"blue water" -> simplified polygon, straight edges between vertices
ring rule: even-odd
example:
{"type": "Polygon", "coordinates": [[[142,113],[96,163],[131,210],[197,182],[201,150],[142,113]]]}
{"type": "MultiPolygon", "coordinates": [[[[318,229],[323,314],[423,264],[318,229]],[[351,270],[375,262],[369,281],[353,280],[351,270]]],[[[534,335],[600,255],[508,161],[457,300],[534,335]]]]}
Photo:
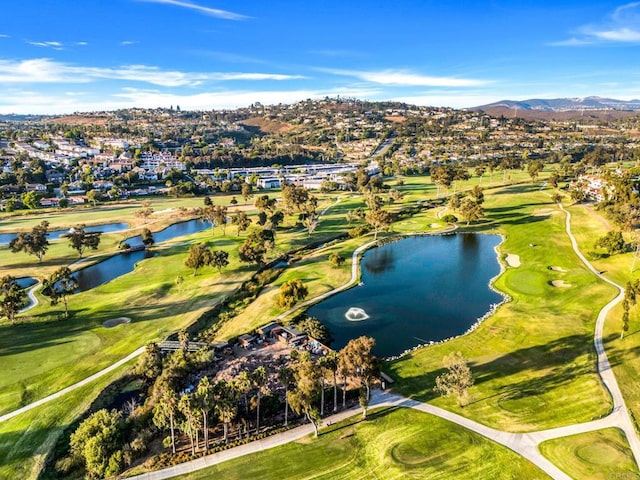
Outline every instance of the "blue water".
{"type": "Polygon", "coordinates": [[[152,253],[145,250],[121,253],[91,266],[82,269],[73,274],[79,284],[79,291],[85,291],[94,288],[118,277],[134,270],[136,263],[153,255],[152,253]]]}
{"type": "Polygon", "coordinates": [[[457,235],[410,237],[367,251],[362,258],[362,285],[333,296],[310,308],[307,313],[321,320],[330,330],[334,339],[332,347],[340,349],[351,339],[362,335],[373,336],[376,340],[375,354],[382,357],[397,355],[416,345],[444,339],[463,333],[480,317],[490,310],[492,304],[500,302],[502,297],[488,286],[490,279],[499,274],[500,268],[495,249],[502,239],[496,235],[461,234],[457,235]],[[363,309],[370,318],[360,321],[348,321],[345,315],[351,306],[363,309]]]}
{"type": "MultiPolygon", "coordinates": [[[[196,219],[173,224],[158,232],[154,232],[153,236],[155,243],[159,243],[171,240],[175,238],[200,232],[211,227],[211,223],[196,219]]],[[[137,246],[142,244],[142,239],[140,235],[136,235],[123,241],[132,247],[137,246]]]]}
{"type": "MultiPolygon", "coordinates": [[[[110,223],[108,224],[89,226],[85,227],[85,231],[90,232],[99,231],[105,233],[109,233],[121,231],[130,227],[127,223],[110,223]]],[[[69,233],[69,229],[63,229],[61,230],[53,230],[48,233],[48,240],[58,240],[65,234],[69,233]]],[[[13,238],[17,237],[17,233],[0,233],[0,245],[9,244],[13,238]]]]}

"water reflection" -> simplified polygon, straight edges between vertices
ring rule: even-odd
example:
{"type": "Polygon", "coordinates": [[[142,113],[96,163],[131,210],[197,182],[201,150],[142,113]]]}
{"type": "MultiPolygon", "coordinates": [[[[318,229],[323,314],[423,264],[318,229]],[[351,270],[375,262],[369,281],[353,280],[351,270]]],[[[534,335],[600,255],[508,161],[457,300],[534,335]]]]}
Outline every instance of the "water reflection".
{"type": "Polygon", "coordinates": [[[394,268],[394,254],[393,250],[380,247],[371,251],[371,255],[366,255],[364,265],[365,269],[373,275],[379,275],[391,270],[394,268]]]}

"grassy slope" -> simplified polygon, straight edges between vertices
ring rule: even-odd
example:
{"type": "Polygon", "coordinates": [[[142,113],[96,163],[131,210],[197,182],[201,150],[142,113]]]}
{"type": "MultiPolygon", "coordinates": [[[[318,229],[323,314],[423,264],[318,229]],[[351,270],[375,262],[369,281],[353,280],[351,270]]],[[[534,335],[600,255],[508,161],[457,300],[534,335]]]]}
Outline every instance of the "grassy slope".
{"type": "Polygon", "coordinates": [[[606,415],[610,409],[610,401],[596,374],[592,335],[596,313],[614,294],[613,289],[596,280],[580,263],[571,250],[564,228],[564,217],[560,214],[541,216],[545,211],[556,209],[546,195],[537,188],[525,185],[502,188],[485,196],[488,222],[475,230],[487,230],[494,226],[507,237],[500,247],[501,254],[519,254],[522,264],[519,268],[509,268],[496,282],[496,287],[512,296],[513,301],[503,306],[473,333],[444,344],[420,350],[388,366],[389,373],[398,380],[395,387],[400,393],[432,402],[497,428],[515,431],[527,431],[585,421],[606,415]],[[433,393],[434,378],[441,370],[441,360],[447,354],[458,349],[469,359],[477,384],[470,390],[475,400],[462,410],[453,400],[436,398],[433,393]],[[571,284],[571,288],[554,288],[548,282],[559,278],[571,284]],[[561,266],[566,272],[550,271],[548,266],[561,266]]]}
{"type": "Polygon", "coordinates": [[[580,480],[603,480],[616,478],[623,479],[632,479],[640,477],[640,472],[629,449],[628,443],[623,433],[615,428],[607,429],[548,441],[541,444],[540,449],[542,453],[573,478],[580,480]]]}
{"type": "Polygon", "coordinates": [[[7,479],[19,479],[36,478],[42,467],[44,459],[66,426],[72,422],[87,409],[93,400],[105,387],[118,378],[127,367],[125,366],[94,382],[45,405],[0,424],[0,478],[7,479]]]}
{"type": "MultiPolygon", "coordinates": [[[[640,385],[637,380],[640,376],[640,307],[632,307],[630,315],[630,328],[624,339],[620,339],[622,308],[619,304],[610,314],[605,324],[604,334],[606,339],[605,347],[627,405],[636,424],[636,430],[640,419],[640,385]]],[[[576,238],[583,252],[593,250],[593,243],[595,239],[605,234],[608,230],[606,221],[601,218],[599,213],[587,206],[575,206],[570,208],[574,221],[576,238]]],[[[595,267],[606,274],[610,278],[624,287],[627,281],[640,278],[640,263],[637,263],[633,273],[629,272],[633,260],[631,253],[627,253],[592,262],[595,267]]]]}
{"type": "Polygon", "coordinates": [[[329,428],[317,439],[308,438],[267,451],[234,460],[179,478],[193,480],[215,478],[235,479],[260,478],[301,479],[346,479],[363,478],[396,479],[446,479],[450,478],[463,479],[489,478],[496,479],[521,478],[549,478],[533,465],[509,450],[451,423],[429,415],[407,409],[396,409],[372,414],[365,423],[354,418],[329,428]]]}

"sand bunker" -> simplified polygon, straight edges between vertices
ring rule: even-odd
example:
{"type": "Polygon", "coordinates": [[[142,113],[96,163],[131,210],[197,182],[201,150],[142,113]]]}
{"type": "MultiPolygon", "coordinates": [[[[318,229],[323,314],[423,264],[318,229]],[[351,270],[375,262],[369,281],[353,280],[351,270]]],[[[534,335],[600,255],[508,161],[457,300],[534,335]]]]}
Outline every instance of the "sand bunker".
{"type": "Polygon", "coordinates": [[[561,272],[566,272],[567,270],[565,268],[557,266],[549,266],[548,269],[552,271],[561,272]]]}
{"type": "Polygon", "coordinates": [[[568,283],[563,280],[554,280],[549,283],[554,287],[563,288],[571,287],[572,285],[568,283]]]}
{"type": "Polygon", "coordinates": [[[519,256],[514,254],[508,254],[505,259],[508,266],[513,267],[515,268],[520,266],[521,264],[519,256]]]}
{"type": "Polygon", "coordinates": [[[439,228],[440,226],[440,224],[436,223],[431,223],[430,226],[432,228],[439,228]]]}
{"type": "Polygon", "coordinates": [[[102,323],[103,327],[108,328],[112,328],[119,325],[123,324],[127,324],[131,322],[131,319],[127,317],[120,317],[118,318],[110,319],[102,323]]]}
{"type": "Polygon", "coordinates": [[[559,213],[558,211],[553,209],[543,208],[544,209],[539,209],[535,211],[534,210],[533,216],[537,217],[548,216],[553,215],[559,213]]]}

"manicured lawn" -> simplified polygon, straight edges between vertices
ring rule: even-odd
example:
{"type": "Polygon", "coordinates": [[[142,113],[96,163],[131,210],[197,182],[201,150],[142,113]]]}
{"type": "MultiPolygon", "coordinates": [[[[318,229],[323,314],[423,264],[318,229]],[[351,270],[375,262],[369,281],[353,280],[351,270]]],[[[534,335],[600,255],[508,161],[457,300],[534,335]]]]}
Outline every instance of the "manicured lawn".
{"type": "Polygon", "coordinates": [[[230,461],[192,474],[179,477],[184,480],[192,480],[216,478],[232,479],[343,479],[366,478],[393,479],[476,479],[480,478],[503,479],[519,478],[538,479],[548,477],[531,463],[509,450],[463,428],[433,416],[408,409],[392,409],[374,412],[366,422],[359,421],[359,416],[326,429],[317,440],[309,437],[293,443],[230,461]]]}
{"type": "Polygon", "coordinates": [[[400,393],[437,404],[499,429],[514,431],[526,431],[586,421],[606,415],[611,409],[610,400],[596,373],[592,338],[595,319],[599,309],[615,295],[614,289],[597,280],[579,261],[571,250],[569,241],[564,231],[564,217],[538,186],[518,185],[485,192],[487,222],[472,229],[478,231],[496,231],[504,234],[506,238],[499,248],[501,258],[510,253],[519,255],[522,266],[515,268],[507,267],[505,273],[497,279],[495,286],[512,297],[512,301],[504,305],[472,334],[438,345],[419,350],[387,366],[386,370],[398,381],[393,387],[400,393]],[[468,359],[477,384],[471,390],[473,400],[466,408],[458,408],[453,400],[436,397],[433,392],[435,378],[442,368],[442,357],[459,349],[468,359]],[[563,288],[551,286],[552,280],[562,280],[572,286],[563,288]]]}
{"type": "Polygon", "coordinates": [[[545,456],[573,478],[579,480],[633,479],[640,477],[640,472],[634,460],[627,441],[622,432],[617,429],[611,428],[547,441],[540,445],[540,450],[545,456]]]}
{"type": "Polygon", "coordinates": [[[33,479],[38,478],[39,473],[43,466],[44,459],[49,451],[55,444],[62,431],[88,408],[91,403],[104,388],[119,377],[129,366],[124,366],[119,369],[90,384],[76,390],[60,398],[0,424],[0,479],[33,479]]]}

